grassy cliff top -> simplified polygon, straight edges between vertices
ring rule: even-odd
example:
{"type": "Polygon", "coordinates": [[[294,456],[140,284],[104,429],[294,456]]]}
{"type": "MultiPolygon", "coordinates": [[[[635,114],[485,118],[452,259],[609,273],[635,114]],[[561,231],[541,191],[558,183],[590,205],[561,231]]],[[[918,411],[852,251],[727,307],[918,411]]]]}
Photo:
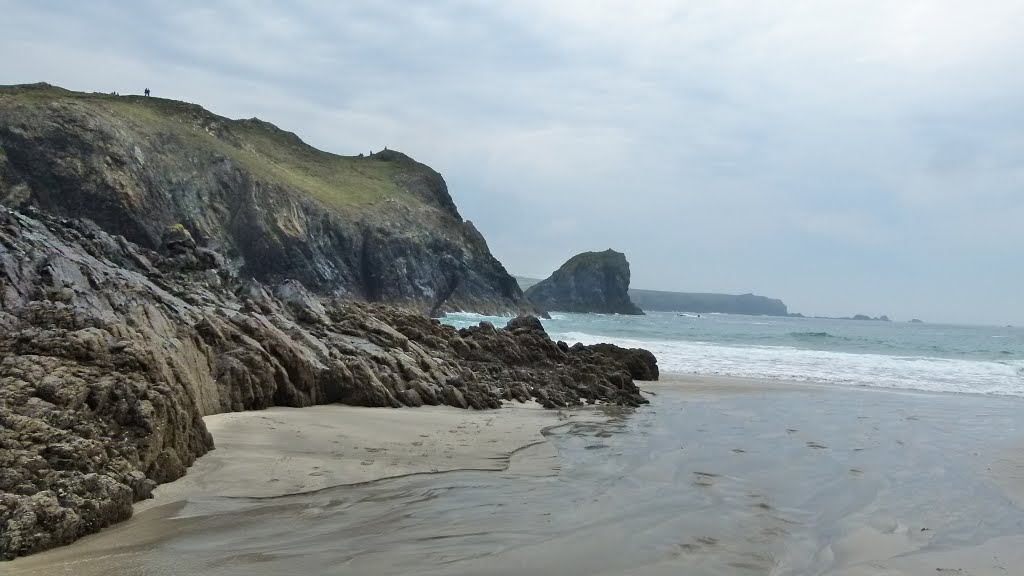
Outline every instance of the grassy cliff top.
{"type": "Polygon", "coordinates": [[[297,136],[258,119],[234,120],[214,114],[195,104],[153,97],[74,92],[46,84],[0,86],[0,106],[14,106],[25,119],[58,111],[65,113],[80,112],[87,126],[106,125],[147,142],[166,141],[170,137],[191,149],[222,155],[262,181],[308,194],[329,208],[346,209],[363,207],[391,197],[406,202],[419,200],[402,185],[401,180],[418,171],[430,170],[399,152],[387,151],[367,156],[342,156],[319,150],[306,144],[297,136]]]}
{"type": "Polygon", "coordinates": [[[572,257],[563,264],[558,270],[564,272],[569,272],[581,267],[599,267],[603,265],[610,264],[617,266],[621,266],[628,265],[624,254],[610,249],[600,252],[583,252],[572,257]]]}

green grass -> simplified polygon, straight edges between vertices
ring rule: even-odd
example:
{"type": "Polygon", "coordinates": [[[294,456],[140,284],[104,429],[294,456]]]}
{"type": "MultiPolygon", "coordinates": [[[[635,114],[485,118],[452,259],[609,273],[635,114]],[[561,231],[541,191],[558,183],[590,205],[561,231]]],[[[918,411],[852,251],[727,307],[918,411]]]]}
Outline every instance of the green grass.
{"type": "Polygon", "coordinates": [[[398,184],[396,176],[410,169],[410,162],[380,160],[369,157],[340,156],[319,150],[307,145],[294,135],[259,121],[231,120],[211,113],[194,104],[151,97],[80,93],[53,87],[34,86],[0,87],[0,99],[13,98],[21,105],[40,106],[61,102],[80,105],[110,122],[123,124],[131,132],[144,137],[171,133],[189,147],[221,154],[263,182],[308,194],[329,208],[346,209],[369,206],[389,197],[406,202],[419,202],[398,184]]]}
{"type": "Polygon", "coordinates": [[[575,255],[563,264],[561,268],[567,271],[572,270],[581,266],[598,266],[610,260],[618,259],[618,256],[610,249],[602,252],[585,252],[575,255]]]}

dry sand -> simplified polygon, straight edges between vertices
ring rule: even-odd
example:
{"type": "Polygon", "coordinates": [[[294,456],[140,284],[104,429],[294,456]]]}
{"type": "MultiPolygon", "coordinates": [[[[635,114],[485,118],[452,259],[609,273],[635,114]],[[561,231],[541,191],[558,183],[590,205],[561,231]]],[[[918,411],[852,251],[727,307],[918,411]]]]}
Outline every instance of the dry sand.
{"type": "MultiPolygon", "coordinates": [[[[207,416],[204,420],[215,441],[216,449],[196,461],[185,477],[157,488],[152,499],[136,503],[135,512],[182,500],[218,496],[241,497],[271,497],[319,490],[334,486],[360,483],[396,476],[463,469],[504,470],[512,454],[522,448],[545,442],[542,431],[549,427],[600,417],[595,410],[551,411],[533,402],[525,404],[510,403],[500,410],[474,411],[441,406],[410,409],[372,408],[331,405],[302,408],[281,408],[207,416]]],[[[557,454],[551,446],[530,464],[557,469],[557,454]]]]}

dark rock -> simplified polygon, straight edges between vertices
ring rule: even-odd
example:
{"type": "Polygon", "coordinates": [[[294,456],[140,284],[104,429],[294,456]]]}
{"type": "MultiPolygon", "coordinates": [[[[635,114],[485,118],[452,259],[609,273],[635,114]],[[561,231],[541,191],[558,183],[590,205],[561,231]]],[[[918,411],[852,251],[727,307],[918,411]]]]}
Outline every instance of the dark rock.
{"type": "Polygon", "coordinates": [[[877,317],[871,317],[867,315],[861,314],[857,314],[852,317],[844,317],[839,319],[847,320],[870,321],[877,321],[890,322],[891,320],[885,315],[877,317]]]}
{"type": "Polygon", "coordinates": [[[324,323],[328,322],[326,310],[318,298],[307,290],[298,281],[287,279],[274,288],[274,296],[287,305],[292,312],[301,321],[313,324],[324,323]]]}
{"type": "Polygon", "coordinates": [[[643,353],[609,346],[556,345],[535,317],[515,318],[503,330],[486,323],[458,331],[416,312],[380,304],[368,304],[318,296],[297,281],[281,282],[272,291],[257,280],[239,280],[226,259],[212,258],[215,268],[164,265],[171,260],[196,254],[200,249],[177,234],[161,245],[162,255],[108,234],[85,221],[59,218],[38,210],[29,216],[0,206],[0,558],[7,559],[67,543],[131,516],[132,502],[148,497],[156,484],[174,480],[214,445],[201,417],[220,412],[340,402],[366,406],[412,406],[442,404],[474,409],[499,408],[503,398],[524,401],[535,398],[549,408],[599,402],[636,406],[646,402],[633,382],[634,375],[649,378],[657,365],[643,353]]]}
{"type": "Polygon", "coordinates": [[[587,252],[576,255],[565,263],[548,278],[530,287],[526,292],[527,299],[548,310],[585,313],[590,312],[599,313],[640,315],[644,312],[632,302],[628,294],[630,275],[629,265],[624,254],[609,249],[603,252],[587,252]]]}
{"type": "Polygon", "coordinates": [[[587,347],[588,349],[615,359],[625,367],[632,379],[647,381],[657,381],[659,377],[659,371],[656,357],[648,350],[637,348],[626,349],[610,344],[595,344],[587,347]]]}
{"type": "Polygon", "coordinates": [[[539,319],[534,316],[519,316],[509,321],[506,326],[505,329],[514,333],[525,332],[532,332],[546,334],[542,324],[539,319]]]}

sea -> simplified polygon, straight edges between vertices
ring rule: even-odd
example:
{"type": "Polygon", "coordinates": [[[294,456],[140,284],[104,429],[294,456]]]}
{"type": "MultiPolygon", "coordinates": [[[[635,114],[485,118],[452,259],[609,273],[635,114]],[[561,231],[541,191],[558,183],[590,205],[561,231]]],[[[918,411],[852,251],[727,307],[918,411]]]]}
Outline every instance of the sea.
{"type": "MultiPolygon", "coordinates": [[[[542,323],[553,339],[588,344],[603,342],[648,349],[656,355],[660,371],[672,373],[735,377],[974,394],[1024,396],[1024,328],[811,318],[653,312],[640,316],[556,313],[542,323]]],[[[461,328],[487,321],[502,327],[509,319],[454,312],[442,321],[461,328]]]]}

